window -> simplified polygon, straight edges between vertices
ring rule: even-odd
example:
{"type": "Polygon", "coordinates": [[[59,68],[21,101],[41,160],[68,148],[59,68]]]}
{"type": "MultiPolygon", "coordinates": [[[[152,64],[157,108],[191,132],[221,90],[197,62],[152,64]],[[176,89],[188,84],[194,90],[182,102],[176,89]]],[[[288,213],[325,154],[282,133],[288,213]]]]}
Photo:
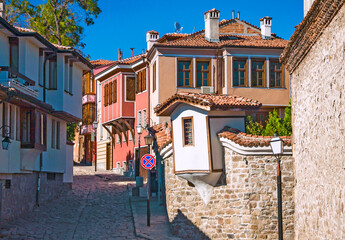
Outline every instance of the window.
{"type": "Polygon", "coordinates": [[[191,60],[179,60],[178,63],[178,87],[192,87],[192,69],[191,60]]]}
{"type": "Polygon", "coordinates": [[[138,117],[137,122],[138,120],[138,125],[142,125],[141,116],[141,111],[138,111],[138,117]]]}
{"type": "Polygon", "coordinates": [[[266,73],[265,68],[266,66],[265,61],[253,60],[252,61],[252,66],[251,71],[252,69],[251,76],[251,86],[254,87],[265,87],[266,79],[266,73]]]}
{"type": "Polygon", "coordinates": [[[142,126],[145,128],[147,124],[147,118],[146,109],[142,110],[142,116],[143,114],[142,118],[143,116],[142,122],[142,126]]]}
{"type": "Polygon", "coordinates": [[[95,119],[96,114],[95,109],[95,104],[93,103],[82,104],[82,113],[83,111],[82,117],[82,121],[83,125],[92,125],[92,124],[95,119]]]}
{"type": "Polygon", "coordinates": [[[126,100],[129,101],[135,101],[135,78],[131,77],[127,77],[126,80],[126,100]]]}
{"type": "Polygon", "coordinates": [[[55,143],[56,137],[56,122],[53,118],[52,122],[51,131],[52,129],[51,136],[51,148],[53,148],[53,150],[56,146],[56,141],[55,143]]]}
{"type": "Polygon", "coordinates": [[[60,123],[58,120],[56,123],[57,130],[56,131],[56,149],[60,149],[60,123]]]}
{"type": "Polygon", "coordinates": [[[146,69],[145,69],[141,71],[139,71],[136,75],[136,92],[138,93],[142,92],[146,90],[146,69]]]}
{"type": "Polygon", "coordinates": [[[128,131],[128,139],[129,141],[133,141],[133,136],[131,132],[132,131],[128,131]]]}
{"type": "MultiPolygon", "coordinates": [[[[112,102],[115,103],[117,102],[117,81],[116,79],[113,83],[113,96],[112,94],[113,97],[112,102]]],[[[134,88],[133,86],[133,92],[134,90],[135,86],[134,88]]]]}
{"type": "Polygon", "coordinates": [[[20,141],[20,109],[18,106],[16,109],[16,140],[19,141],[20,141]]]}
{"type": "Polygon", "coordinates": [[[47,173],[46,178],[47,176],[47,180],[55,180],[56,178],[56,174],[54,173],[47,173]]]}
{"type": "Polygon", "coordinates": [[[222,59],[222,86],[224,89],[225,85],[226,78],[225,71],[225,67],[226,67],[225,63],[225,59],[226,58],[222,59]]]}
{"type": "Polygon", "coordinates": [[[245,60],[235,59],[233,63],[233,86],[243,87],[247,87],[247,60],[245,60]]]}
{"type": "Polygon", "coordinates": [[[107,83],[104,87],[104,96],[103,94],[104,98],[104,106],[108,106],[108,85],[107,83]]]}
{"type": "Polygon", "coordinates": [[[46,115],[34,109],[20,108],[21,118],[21,124],[20,129],[21,135],[21,148],[31,148],[40,149],[44,151],[46,150],[46,131],[47,119],[46,115]]]}
{"type": "MultiPolygon", "coordinates": [[[[9,38],[10,50],[9,48],[10,52],[10,68],[13,70],[18,72],[19,70],[19,43],[18,38],[11,37],[9,38]]],[[[17,76],[9,72],[9,78],[16,78],[17,76]]]]}
{"type": "Polygon", "coordinates": [[[57,88],[57,59],[55,55],[54,57],[50,58],[49,61],[49,89],[56,90],[57,88]]]}
{"type": "Polygon", "coordinates": [[[128,169],[127,168],[127,162],[125,161],[123,161],[122,164],[124,170],[128,169]]]}
{"type": "MultiPolygon", "coordinates": [[[[68,85],[69,89],[68,91],[71,95],[73,92],[73,62],[70,62],[69,66],[69,70],[68,85]]],[[[91,75],[89,71],[90,79],[90,81],[92,77],[91,75]]]]}
{"type": "Polygon", "coordinates": [[[157,85],[156,80],[156,61],[153,65],[153,71],[152,69],[153,73],[152,71],[153,79],[153,87],[152,92],[155,92],[156,88],[156,83],[157,85]]]}
{"type": "Polygon", "coordinates": [[[127,133],[123,132],[122,135],[122,142],[126,142],[125,134],[127,133]]]}
{"type": "MultiPolygon", "coordinates": [[[[64,85],[64,89],[67,93],[69,90],[69,63],[68,58],[69,57],[65,56],[64,72],[64,79],[65,77],[64,85]]],[[[83,96],[84,94],[84,88],[83,90],[83,96]]]]}
{"type": "Polygon", "coordinates": [[[193,140],[194,142],[193,135],[193,118],[191,117],[185,117],[187,118],[182,118],[183,134],[183,145],[185,146],[189,146],[194,145],[193,140]]]}
{"type": "Polygon", "coordinates": [[[112,82],[108,84],[108,90],[109,92],[108,99],[109,97],[108,102],[110,106],[113,102],[112,99],[113,101],[113,82],[112,82]]]}
{"type": "Polygon", "coordinates": [[[119,144],[120,144],[120,137],[117,133],[116,135],[116,143],[119,144]]]}
{"type": "Polygon", "coordinates": [[[15,109],[13,108],[16,108],[12,105],[9,105],[9,121],[10,139],[14,139],[14,127],[15,113],[15,109]]]}
{"type": "Polygon", "coordinates": [[[270,77],[269,79],[270,85],[268,86],[273,87],[282,88],[283,86],[283,81],[284,77],[282,64],[277,61],[271,60],[270,61],[270,77]]]}
{"type": "Polygon", "coordinates": [[[120,164],[122,163],[118,162],[117,161],[116,166],[118,169],[120,168],[120,164]]]}
{"type": "Polygon", "coordinates": [[[39,85],[42,86],[43,86],[43,49],[40,48],[39,53],[39,59],[38,70],[39,74],[38,79],[39,77],[39,85]]]}
{"type": "Polygon", "coordinates": [[[210,62],[208,61],[197,61],[197,87],[205,86],[209,86],[211,85],[210,76],[210,72],[209,68],[210,62]]]}

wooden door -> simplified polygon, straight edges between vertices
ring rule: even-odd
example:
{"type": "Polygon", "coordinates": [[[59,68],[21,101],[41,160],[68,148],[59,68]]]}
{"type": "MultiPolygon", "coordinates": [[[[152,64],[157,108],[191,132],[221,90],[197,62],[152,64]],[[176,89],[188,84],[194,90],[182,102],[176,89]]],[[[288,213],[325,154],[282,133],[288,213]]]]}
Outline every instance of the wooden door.
{"type": "Polygon", "coordinates": [[[111,170],[111,144],[109,143],[107,143],[106,148],[106,170],[111,170]]]}

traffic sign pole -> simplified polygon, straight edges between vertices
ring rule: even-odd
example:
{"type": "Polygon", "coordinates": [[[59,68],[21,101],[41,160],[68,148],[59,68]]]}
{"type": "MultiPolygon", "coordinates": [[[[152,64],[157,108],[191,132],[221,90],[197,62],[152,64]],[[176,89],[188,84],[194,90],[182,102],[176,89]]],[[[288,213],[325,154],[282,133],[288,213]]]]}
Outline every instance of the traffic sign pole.
{"type": "Polygon", "coordinates": [[[150,204],[151,180],[150,180],[151,178],[150,173],[152,168],[155,166],[156,162],[155,157],[149,154],[147,154],[143,156],[141,160],[141,164],[143,168],[147,169],[147,226],[150,226],[150,204]]]}

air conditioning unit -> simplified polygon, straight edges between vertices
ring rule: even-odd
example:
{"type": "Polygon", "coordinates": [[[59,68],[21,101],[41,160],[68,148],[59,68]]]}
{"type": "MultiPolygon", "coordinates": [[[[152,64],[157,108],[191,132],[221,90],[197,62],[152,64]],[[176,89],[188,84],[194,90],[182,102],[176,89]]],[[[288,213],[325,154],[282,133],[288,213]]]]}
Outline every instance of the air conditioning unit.
{"type": "Polygon", "coordinates": [[[214,93],[214,87],[210,86],[202,86],[201,89],[201,93],[212,94],[214,93]]]}

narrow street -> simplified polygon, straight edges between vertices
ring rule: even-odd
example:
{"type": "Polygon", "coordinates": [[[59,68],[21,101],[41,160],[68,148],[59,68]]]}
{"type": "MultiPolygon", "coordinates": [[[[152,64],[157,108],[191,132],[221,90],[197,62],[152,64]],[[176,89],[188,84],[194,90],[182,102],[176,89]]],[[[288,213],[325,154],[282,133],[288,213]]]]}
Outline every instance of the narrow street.
{"type": "Polygon", "coordinates": [[[127,185],[135,183],[134,182],[110,172],[100,171],[95,174],[93,167],[74,167],[74,179],[73,190],[50,203],[46,203],[36,209],[31,213],[24,216],[11,223],[0,224],[0,239],[141,239],[135,237],[133,220],[130,207],[127,185]]]}

